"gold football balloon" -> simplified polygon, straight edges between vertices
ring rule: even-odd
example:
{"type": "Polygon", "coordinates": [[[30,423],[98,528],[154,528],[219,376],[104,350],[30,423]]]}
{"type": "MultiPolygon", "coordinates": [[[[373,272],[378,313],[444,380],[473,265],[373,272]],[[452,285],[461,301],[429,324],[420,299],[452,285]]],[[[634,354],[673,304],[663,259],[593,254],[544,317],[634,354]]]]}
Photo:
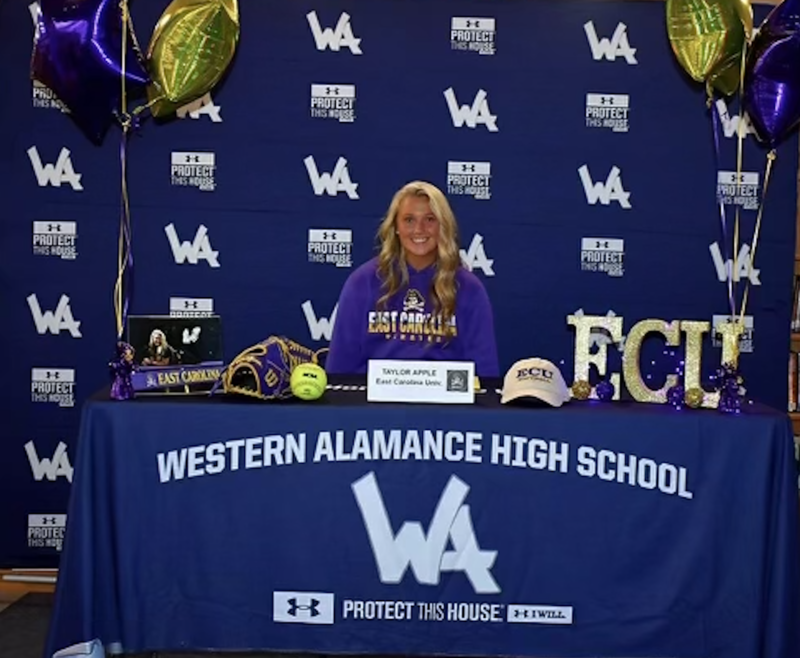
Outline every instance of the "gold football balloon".
{"type": "Polygon", "coordinates": [[[240,31],[237,0],[173,0],[164,12],[156,25],[149,45],[147,59],[152,82],[148,89],[151,112],[154,116],[163,117],[173,112],[179,107],[199,98],[212,89],[225,73],[235,53],[240,31]]]}
{"type": "Polygon", "coordinates": [[[679,63],[693,79],[699,82],[706,82],[709,94],[713,87],[729,95],[738,87],[744,49],[752,35],[753,19],[752,9],[749,0],[666,0],[667,32],[672,49],[679,63]]]}

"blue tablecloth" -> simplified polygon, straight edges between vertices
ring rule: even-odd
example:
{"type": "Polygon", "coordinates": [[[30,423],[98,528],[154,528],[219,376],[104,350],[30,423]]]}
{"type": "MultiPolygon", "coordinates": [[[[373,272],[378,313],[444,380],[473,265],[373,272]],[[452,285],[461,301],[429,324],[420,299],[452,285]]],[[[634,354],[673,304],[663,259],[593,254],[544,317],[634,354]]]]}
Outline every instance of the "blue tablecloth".
{"type": "Polygon", "coordinates": [[[330,392],[319,403],[263,403],[227,399],[91,401],[84,406],[66,538],[46,652],[95,637],[113,649],[124,651],[210,649],[296,651],[333,653],[720,658],[795,658],[800,655],[800,555],[791,427],[785,415],[753,407],[740,416],[646,405],[573,402],[560,409],[500,407],[493,392],[472,406],[367,405],[361,392],[330,392]]]}

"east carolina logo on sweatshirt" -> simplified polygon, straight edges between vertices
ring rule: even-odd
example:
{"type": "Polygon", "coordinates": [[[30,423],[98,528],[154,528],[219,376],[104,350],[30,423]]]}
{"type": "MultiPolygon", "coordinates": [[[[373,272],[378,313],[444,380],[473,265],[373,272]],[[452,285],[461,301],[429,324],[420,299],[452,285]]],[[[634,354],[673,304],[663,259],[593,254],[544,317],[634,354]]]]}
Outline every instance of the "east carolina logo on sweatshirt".
{"type": "Polygon", "coordinates": [[[442,342],[442,339],[457,336],[455,316],[445,323],[441,315],[425,312],[425,298],[418,290],[412,288],[407,291],[403,300],[403,310],[383,311],[374,310],[368,312],[368,334],[384,334],[387,340],[442,342]]]}

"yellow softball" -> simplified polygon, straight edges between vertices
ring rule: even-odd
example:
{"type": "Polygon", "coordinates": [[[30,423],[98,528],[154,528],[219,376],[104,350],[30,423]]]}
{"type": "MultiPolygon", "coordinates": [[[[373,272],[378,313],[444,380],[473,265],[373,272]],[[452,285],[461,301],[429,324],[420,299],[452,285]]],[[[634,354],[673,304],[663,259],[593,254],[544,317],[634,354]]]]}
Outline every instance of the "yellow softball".
{"type": "Polygon", "coordinates": [[[315,400],[319,398],[324,394],[327,383],[327,375],[323,368],[317,364],[311,363],[305,363],[297,365],[292,372],[290,380],[291,390],[294,396],[304,400],[315,400]]]}

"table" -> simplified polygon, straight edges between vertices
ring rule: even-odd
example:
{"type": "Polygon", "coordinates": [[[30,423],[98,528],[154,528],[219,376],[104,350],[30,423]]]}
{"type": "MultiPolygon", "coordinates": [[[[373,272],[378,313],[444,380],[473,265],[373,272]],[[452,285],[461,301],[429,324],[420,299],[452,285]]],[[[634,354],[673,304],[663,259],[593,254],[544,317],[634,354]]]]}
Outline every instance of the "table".
{"type": "Polygon", "coordinates": [[[573,402],[559,409],[501,406],[492,390],[471,406],[366,404],[363,391],[329,391],[321,401],[272,403],[231,398],[112,401],[92,398],[84,407],[66,533],[47,651],[98,637],[110,651],[214,649],[332,653],[713,658],[789,658],[800,655],[800,554],[791,426],[786,415],[754,406],[741,416],[628,403],[573,402]]]}

